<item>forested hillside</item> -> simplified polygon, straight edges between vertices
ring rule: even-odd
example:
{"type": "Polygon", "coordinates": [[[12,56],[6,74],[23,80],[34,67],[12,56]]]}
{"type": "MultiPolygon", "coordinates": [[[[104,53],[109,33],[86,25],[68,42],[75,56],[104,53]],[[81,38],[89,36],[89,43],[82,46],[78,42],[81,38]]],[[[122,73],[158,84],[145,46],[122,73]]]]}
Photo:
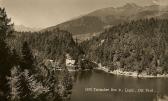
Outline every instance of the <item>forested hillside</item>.
{"type": "Polygon", "coordinates": [[[42,59],[49,59],[58,60],[63,58],[67,53],[71,55],[72,57],[76,59],[81,53],[82,55],[82,51],[78,48],[78,44],[73,40],[71,33],[68,32],[63,30],[62,30],[57,29],[53,31],[37,32],[15,32],[16,35],[12,38],[10,40],[10,44],[17,48],[16,49],[20,50],[20,48],[21,44],[25,41],[27,41],[32,49],[35,56],[40,57],[42,59]],[[11,41],[12,40],[14,41],[11,41]]]}
{"type": "Polygon", "coordinates": [[[111,70],[120,69],[118,68],[128,71],[139,71],[137,72],[147,71],[149,75],[150,74],[164,73],[168,72],[168,24],[168,20],[164,19],[158,19],[152,18],[150,19],[146,19],[142,20],[132,21],[128,23],[120,24],[109,29],[100,34],[100,36],[92,38],[93,39],[84,42],[79,45],[82,47],[86,55],[86,58],[96,62],[98,63],[102,63],[103,66],[108,66],[111,70]]]}

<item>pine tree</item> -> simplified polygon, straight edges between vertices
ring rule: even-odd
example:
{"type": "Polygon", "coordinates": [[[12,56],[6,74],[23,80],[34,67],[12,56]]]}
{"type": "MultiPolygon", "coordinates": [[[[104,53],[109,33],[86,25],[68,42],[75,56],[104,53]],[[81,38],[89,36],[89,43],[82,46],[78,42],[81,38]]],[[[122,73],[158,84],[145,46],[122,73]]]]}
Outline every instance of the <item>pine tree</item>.
{"type": "Polygon", "coordinates": [[[11,91],[10,92],[10,100],[13,101],[18,101],[20,99],[19,92],[19,84],[20,84],[19,80],[21,75],[20,76],[21,72],[19,68],[19,67],[14,66],[11,70],[11,72],[10,83],[9,81],[11,91]]]}
{"type": "Polygon", "coordinates": [[[20,63],[20,57],[17,53],[15,49],[12,50],[11,60],[11,64],[14,66],[18,66],[20,63]]]}
{"type": "Polygon", "coordinates": [[[35,69],[34,66],[34,61],[35,61],[32,53],[29,47],[27,42],[24,42],[22,48],[21,52],[22,50],[22,58],[21,63],[21,67],[23,70],[26,69],[33,71],[35,69]]]}
{"type": "Polygon", "coordinates": [[[47,77],[48,81],[47,79],[47,85],[49,89],[47,97],[50,98],[50,101],[62,101],[62,99],[58,91],[60,91],[58,89],[58,85],[59,83],[58,78],[55,71],[51,70],[49,74],[50,74],[48,78],[47,77]]]}
{"type": "Polygon", "coordinates": [[[28,71],[29,70],[24,70],[24,72],[22,72],[19,78],[19,84],[20,82],[19,87],[19,92],[20,100],[23,101],[33,101],[34,99],[33,98],[32,89],[30,84],[29,75],[30,75],[28,71]]]}
{"type": "Polygon", "coordinates": [[[64,91],[63,96],[66,97],[69,93],[72,88],[73,84],[72,78],[70,74],[69,73],[68,69],[66,67],[63,71],[62,75],[63,75],[62,81],[62,85],[64,89],[64,91]]]}
{"type": "Polygon", "coordinates": [[[6,101],[9,94],[9,85],[7,83],[8,81],[6,77],[10,75],[10,68],[12,67],[10,63],[10,50],[7,45],[5,41],[6,41],[7,36],[12,32],[13,28],[12,29],[13,25],[12,23],[11,25],[11,21],[7,16],[7,15],[5,11],[5,9],[0,8],[0,100],[2,101],[6,101]]]}

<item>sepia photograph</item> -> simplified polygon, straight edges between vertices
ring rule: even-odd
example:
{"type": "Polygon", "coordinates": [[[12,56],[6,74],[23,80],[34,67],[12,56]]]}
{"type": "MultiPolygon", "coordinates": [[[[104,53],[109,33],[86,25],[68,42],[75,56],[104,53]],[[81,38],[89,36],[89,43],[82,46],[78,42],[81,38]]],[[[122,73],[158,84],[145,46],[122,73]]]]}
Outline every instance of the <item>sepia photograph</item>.
{"type": "Polygon", "coordinates": [[[0,0],[0,101],[168,101],[168,0],[0,0]]]}

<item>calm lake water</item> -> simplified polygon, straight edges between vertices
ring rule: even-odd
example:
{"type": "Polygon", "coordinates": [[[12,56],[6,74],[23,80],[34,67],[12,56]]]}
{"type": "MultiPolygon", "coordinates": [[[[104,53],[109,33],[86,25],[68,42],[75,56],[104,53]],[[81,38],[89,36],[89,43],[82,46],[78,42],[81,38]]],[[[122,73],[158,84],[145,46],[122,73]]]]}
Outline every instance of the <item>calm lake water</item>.
{"type": "Polygon", "coordinates": [[[72,91],[71,100],[72,101],[168,101],[168,78],[159,78],[147,79],[119,76],[114,75],[106,73],[102,71],[96,70],[92,70],[94,71],[87,71],[75,72],[73,73],[74,77],[74,86],[72,91]],[[108,90],[106,91],[103,92],[99,91],[95,91],[95,89],[102,89],[104,88],[108,90]]]}

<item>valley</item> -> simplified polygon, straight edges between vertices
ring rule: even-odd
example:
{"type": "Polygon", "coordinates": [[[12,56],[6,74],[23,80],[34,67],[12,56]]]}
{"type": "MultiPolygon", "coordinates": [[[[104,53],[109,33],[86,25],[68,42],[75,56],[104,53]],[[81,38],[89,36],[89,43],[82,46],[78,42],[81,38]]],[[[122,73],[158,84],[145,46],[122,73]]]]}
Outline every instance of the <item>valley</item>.
{"type": "Polygon", "coordinates": [[[40,28],[30,28],[23,25],[19,26],[13,24],[7,14],[4,8],[0,8],[0,66],[0,100],[5,101],[46,101],[50,98],[50,101],[94,101],[92,100],[101,101],[106,98],[106,101],[111,101],[112,98],[116,101],[124,101],[122,100],[130,101],[131,97],[135,101],[158,101],[158,99],[162,99],[166,101],[168,93],[166,88],[168,73],[168,6],[162,5],[154,5],[142,6],[132,3],[128,3],[120,7],[111,7],[99,9],[84,15],[56,25],[42,29],[40,28]],[[110,89],[107,88],[117,88],[110,90],[115,91],[109,93],[110,89]],[[142,94],[142,88],[147,90],[142,94]],[[121,90],[125,89],[124,95],[121,90]],[[142,97],[138,96],[141,92],[142,97]],[[119,92],[115,89],[120,89],[119,92]],[[89,92],[85,92],[86,89],[89,92]],[[134,93],[131,96],[130,93],[134,93]]]}

